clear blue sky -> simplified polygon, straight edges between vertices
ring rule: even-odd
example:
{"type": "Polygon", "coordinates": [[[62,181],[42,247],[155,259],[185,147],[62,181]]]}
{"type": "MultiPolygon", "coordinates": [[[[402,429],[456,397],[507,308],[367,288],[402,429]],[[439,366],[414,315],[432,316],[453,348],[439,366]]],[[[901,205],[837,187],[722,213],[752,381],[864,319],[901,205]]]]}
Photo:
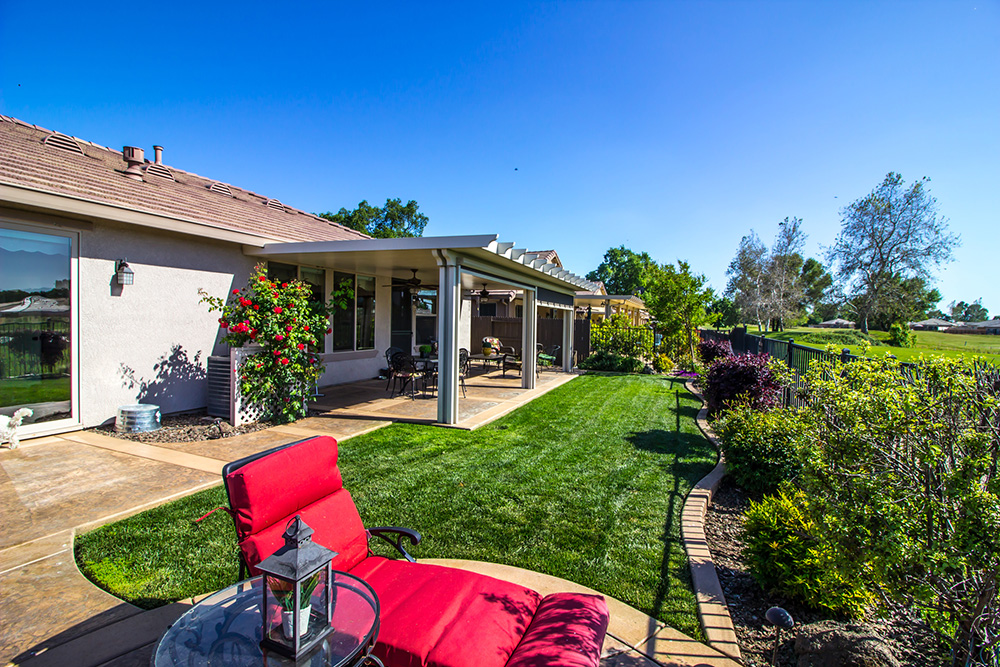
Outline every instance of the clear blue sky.
{"type": "Polygon", "coordinates": [[[890,170],[910,180],[927,175],[942,212],[964,240],[954,262],[938,275],[943,302],[981,298],[992,314],[1000,311],[1000,3],[981,0],[939,2],[821,2],[321,3],[199,4],[134,2],[54,4],[0,0],[0,113],[111,146],[163,144],[165,163],[257,191],[315,213],[395,197],[417,200],[431,221],[425,234],[495,233],[533,249],[556,248],[570,270],[583,274],[597,266],[606,248],[622,244],[666,262],[685,258],[719,290],[741,236],[753,228],[769,243],[785,215],[804,218],[810,255],[834,241],[841,207],[872,190],[890,170]]]}

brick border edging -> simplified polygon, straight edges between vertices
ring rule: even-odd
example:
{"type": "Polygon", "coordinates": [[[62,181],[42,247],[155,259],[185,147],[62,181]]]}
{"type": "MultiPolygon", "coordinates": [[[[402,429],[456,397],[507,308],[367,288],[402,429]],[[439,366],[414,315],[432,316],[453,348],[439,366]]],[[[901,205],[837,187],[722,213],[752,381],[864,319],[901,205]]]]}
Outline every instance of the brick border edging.
{"type": "Polygon", "coordinates": [[[739,645],[723,591],[720,584],[704,530],[704,518],[711,503],[712,496],[725,474],[726,469],[719,441],[707,421],[707,408],[703,398],[689,380],[684,387],[703,403],[696,419],[699,428],[719,452],[719,461],[715,468],[694,486],[685,501],[682,512],[681,538],[688,557],[693,587],[696,597],[699,619],[709,646],[738,661],[742,660],[739,645]]]}

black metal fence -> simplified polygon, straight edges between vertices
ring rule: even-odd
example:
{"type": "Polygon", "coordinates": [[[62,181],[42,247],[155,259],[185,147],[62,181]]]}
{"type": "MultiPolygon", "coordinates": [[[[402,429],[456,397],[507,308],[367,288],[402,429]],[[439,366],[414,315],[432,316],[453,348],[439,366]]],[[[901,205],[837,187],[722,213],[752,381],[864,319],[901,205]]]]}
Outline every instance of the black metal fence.
{"type": "Polygon", "coordinates": [[[593,326],[590,330],[590,347],[593,352],[603,351],[643,358],[651,357],[654,347],[654,331],[648,327],[611,327],[593,326]]]}
{"type": "MultiPolygon", "coordinates": [[[[748,334],[746,328],[738,327],[729,332],[706,330],[699,330],[700,340],[707,341],[729,342],[735,354],[766,354],[787,364],[792,372],[792,383],[784,390],[783,403],[785,407],[801,407],[807,405],[802,395],[805,384],[804,378],[812,361],[830,361],[838,358],[845,362],[857,360],[858,356],[850,354],[846,348],[838,355],[833,355],[823,350],[797,344],[792,340],[787,341],[748,334]]],[[[912,364],[903,364],[904,369],[912,364]]]]}

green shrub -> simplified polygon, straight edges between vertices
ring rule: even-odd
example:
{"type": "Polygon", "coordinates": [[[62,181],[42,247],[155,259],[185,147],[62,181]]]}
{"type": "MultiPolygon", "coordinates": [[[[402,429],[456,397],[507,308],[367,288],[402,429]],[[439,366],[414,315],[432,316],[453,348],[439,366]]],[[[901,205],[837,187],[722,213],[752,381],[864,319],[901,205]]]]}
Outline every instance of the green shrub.
{"type": "Polygon", "coordinates": [[[644,365],[641,360],[631,357],[624,356],[605,351],[600,351],[591,354],[578,364],[580,368],[586,370],[606,371],[628,373],[637,373],[641,371],[644,365]]]}
{"type": "Polygon", "coordinates": [[[654,355],[652,363],[654,370],[660,373],[666,373],[671,372],[674,368],[674,362],[666,353],[658,353],[654,355]]]}
{"type": "Polygon", "coordinates": [[[721,440],[728,472],[743,489],[756,496],[776,492],[782,483],[793,481],[802,471],[804,457],[812,445],[815,428],[809,412],[785,408],[768,411],[760,411],[745,403],[737,403],[715,422],[714,427],[721,440]]]}
{"type": "Polygon", "coordinates": [[[848,329],[840,329],[836,330],[820,330],[794,334],[796,342],[804,343],[829,344],[835,344],[841,347],[848,345],[859,345],[865,342],[871,346],[875,346],[879,344],[878,340],[860,330],[848,329]]]}
{"type": "Polygon", "coordinates": [[[889,344],[896,347],[909,348],[916,346],[916,334],[904,323],[898,322],[891,325],[889,329],[889,344]]]}
{"type": "Polygon", "coordinates": [[[812,608],[853,617],[862,617],[874,598],[858,581],[855,573],[843,574],[843,563],[838,558],[832,545],[819,539],[817,527],[808,514],[807,496],[801,492],[780,493],[775,496],[767,496],[758,503],[751,503],[743,530],[743,555],[750,572],[762,587],[769,592],[790,597],[812,608]]]}

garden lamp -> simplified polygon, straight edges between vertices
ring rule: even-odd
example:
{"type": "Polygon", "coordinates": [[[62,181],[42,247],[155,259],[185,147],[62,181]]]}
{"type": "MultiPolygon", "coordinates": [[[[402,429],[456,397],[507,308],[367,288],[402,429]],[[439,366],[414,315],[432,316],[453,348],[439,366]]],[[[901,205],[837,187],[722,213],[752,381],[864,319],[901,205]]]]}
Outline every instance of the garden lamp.
{"type": "Polygon", "coordinates": [[[772,665],[776,665],[777,654],[780,643],[781,629],[791,629],[794,625],[794,621],[791,615],[784,609],[780,607],[770,607],[765,614],[765,618],[770,625],[776,627],[776,633],[775,644],[772,659],[772,665]]]}

